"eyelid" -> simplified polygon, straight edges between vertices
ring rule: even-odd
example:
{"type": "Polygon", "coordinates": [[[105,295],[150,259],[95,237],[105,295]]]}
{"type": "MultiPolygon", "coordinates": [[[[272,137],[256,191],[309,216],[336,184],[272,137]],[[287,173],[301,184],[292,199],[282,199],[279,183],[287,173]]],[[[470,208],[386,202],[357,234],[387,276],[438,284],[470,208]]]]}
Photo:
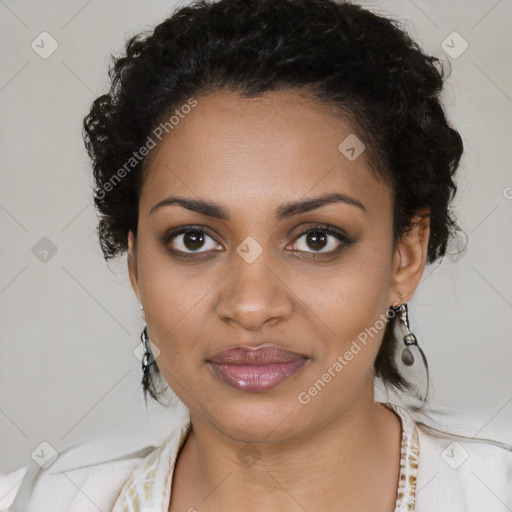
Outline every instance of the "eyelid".
{"type": "Polygon", "coordinates": [[[335,227],[329,224],[323,223],[307,223],[311,225],[302,230],[296,235],[295,239],[308,233],[316,230],[325,232],[334,236],[337,236],[344,239],[348,241],[349,237],[347,233],[343,229],[335,227]]]}

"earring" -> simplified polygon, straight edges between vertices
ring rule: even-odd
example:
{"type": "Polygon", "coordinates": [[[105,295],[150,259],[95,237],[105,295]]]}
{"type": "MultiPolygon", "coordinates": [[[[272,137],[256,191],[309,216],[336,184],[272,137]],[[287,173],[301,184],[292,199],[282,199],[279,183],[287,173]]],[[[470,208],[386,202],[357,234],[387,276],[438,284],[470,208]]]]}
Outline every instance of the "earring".
{"type": "Polygon", "coordinates": [[[396,307],[401,322],[406,331],[403,341],[405,348],[403,348],[401,355],[401,359],[403,363],[407,366],[411,366],[414,364],[415,360],[411,350],[410,351],[409,346],[415,346],[419,349],[416,336],[410,331],[408,315],[408,310],[407,303],[404,303],[396,307]]]}
{"type": "Polygon", "coordinates": [[[142,370],[144,375],[148,373],[151,365],[154,361],[150,348],[149,341],[149,337],[147,331],[147,325],[145,325],[141,333],[140,339],[143,345],[144,351],[142,361],[142,370]]]}
{"type": "MultiPolygon", "coordinates": [[[[416,337],[410,330],[408,314],[408,306],[405,302],[398,305],[393,305],[392,308],[398,315],[399,322],[394,326],[394,333],[397,339],[402,339],[403,343],[401,354],[396,354],[395,361],[400,360],[403,366],[400,370],[401,375],[413,386],[410,389],[414,391],[417,397],[424,403],[428,400],[428,396],[430,391],[430,381],[428,365],[427,361],[422,349],[419,345],[416,337]],[[414,364],[418,361],[423,362],[423,365],[414,364]]],[[[400,293],[400,300],[405,298],[400,293]]]]}

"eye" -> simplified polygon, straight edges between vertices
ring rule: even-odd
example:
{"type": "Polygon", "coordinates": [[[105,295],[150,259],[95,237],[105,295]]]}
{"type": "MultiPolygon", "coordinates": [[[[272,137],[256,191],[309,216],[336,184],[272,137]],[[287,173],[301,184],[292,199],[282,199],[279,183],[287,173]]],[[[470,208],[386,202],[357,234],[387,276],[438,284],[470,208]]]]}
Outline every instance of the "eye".
{"type": "MultiPolygon", "coordinates": [[[[339,230],[327,225],[317,225],[311,227],[299,234],[295,241],[287,247],[300,252],[305,252],[314,255],[332,255],[337,253],[352,243],[343,230],[339,230]]],[[[207,231],[199,226],[189,225],[175,229],[164,235],[162,242],[170,251],[179,256],[195,254],[203,254],[215,250],[221,251],[223,248],[207,231]]]]}
{"type": "Polygon", "coordinates": [[[302,252],[306,252],[322,254],[333,254],[339,252],[343,248],[351,244],[351,242],[345,234],[341,230],[339,231],[331,227],[322,225],[318,225],[310,228],[304,231],[297,237],[292,245],[294,249],[302,252]]]}
{"type": "Polygon", "coordinates": [[[172,251],[178,253],[194,254],[195,253],[203,253],[221,247],[205,230],[195,226],[183,226],[177,230],[168,233],[164,236],[163,243],[172,251]]]}

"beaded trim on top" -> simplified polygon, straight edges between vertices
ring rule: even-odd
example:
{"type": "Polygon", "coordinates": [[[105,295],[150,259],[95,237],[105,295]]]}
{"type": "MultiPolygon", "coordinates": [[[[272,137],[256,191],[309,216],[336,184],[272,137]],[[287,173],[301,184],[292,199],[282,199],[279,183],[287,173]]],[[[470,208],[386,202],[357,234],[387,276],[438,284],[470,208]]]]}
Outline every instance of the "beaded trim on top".
{"type": "Polygon", "coordinates": [[[417,429],[413,420],[403,408],[394,404],[388,403],[387,406],[395,411],[400,417],[402,421],[402,431],[401,454],[399,480],[397,492],[397,497],[394,512],[411,512],[415,510],[416,490],[419,456],[419,441],[417,429]]]}

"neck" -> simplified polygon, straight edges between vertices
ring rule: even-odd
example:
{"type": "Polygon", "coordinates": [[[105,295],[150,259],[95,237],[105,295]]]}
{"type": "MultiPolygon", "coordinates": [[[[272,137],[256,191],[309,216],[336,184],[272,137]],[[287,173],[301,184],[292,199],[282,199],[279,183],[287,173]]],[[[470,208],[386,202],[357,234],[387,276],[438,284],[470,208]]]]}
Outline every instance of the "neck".
{"type": "Polygon", "coordinates": [[[359,397],[352,406],[315,429],[310,429],[292,439],[263,443],[245,443],[235,440],[191,412],[193,428],[177,462],[173,486],[173,496],[177,490],[183,498],[188,495],[188,502],[180,503],[180,507],[187,511],[192,505],[202,512],[217,510],[243,510],[247,512],[266,510],[294,511],[301,510],[339,510],[364,511],[393,510],[396,498],[400,460],[401,424],[397,415],[382,404],[374,402],[373,390],[364,397],[359,397]],[[195,502],[189,502],[193,495],[195,502]]]}

